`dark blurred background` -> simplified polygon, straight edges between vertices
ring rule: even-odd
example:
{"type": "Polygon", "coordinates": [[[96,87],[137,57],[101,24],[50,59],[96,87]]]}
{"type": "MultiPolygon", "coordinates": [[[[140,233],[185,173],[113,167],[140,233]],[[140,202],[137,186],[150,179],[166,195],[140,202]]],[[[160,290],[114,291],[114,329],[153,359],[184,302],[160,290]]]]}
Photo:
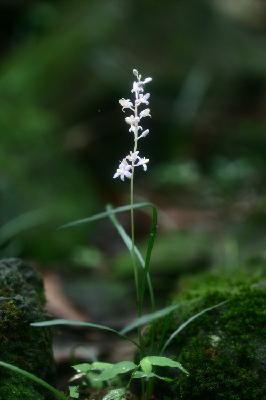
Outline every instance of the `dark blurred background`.
{"type": "MultiPolygon", "coordinates": [[[[0,4],[0,45],[1,59],[0,82],[0,129],[1,135],[0,158],[0,240],[2,256],[20,256],[32,261],[45,270],[62,271],[87,271],[91,279],[77,283],[79,293],[88,294],[88,284],[99,289],[92,277],[104,274],[123,278],[121,284],[113,282],[112,295],[120,299],[124,292],[124,278],[131,272],[130,260],[118,236],[108,221],[66,230],[56,230],[61,224],[102,211],[107,201],[116,206],[128,203],[129,184],[111,179],[119,161],[133,145],[118,102],[121,97],[129,98],[133,77],[131,68],[137,68],[145,76],[152,76],[154,81],[150,85],[152,118],[149,122],[151,133],[142,143],[142,153],[150,159],[148,173],[138,173],[135,186],[137,200],[148,199],[160,208],[159,232],[152,265],[155,282],[162,291],[180,274],[215,268],[252,268],[265,265],[266,148],[266,3],[259,0],[170,0],[162,2],[149,0],[77,0],[73,1],[59,0],[44,1],[2,0],[0,4]]],[[[149,215],[137,212],[137,234],[141,249],[150,223],[149,215]]],[[[128,228],[129,218],[124,214],[119,220],[128,228]]]]}

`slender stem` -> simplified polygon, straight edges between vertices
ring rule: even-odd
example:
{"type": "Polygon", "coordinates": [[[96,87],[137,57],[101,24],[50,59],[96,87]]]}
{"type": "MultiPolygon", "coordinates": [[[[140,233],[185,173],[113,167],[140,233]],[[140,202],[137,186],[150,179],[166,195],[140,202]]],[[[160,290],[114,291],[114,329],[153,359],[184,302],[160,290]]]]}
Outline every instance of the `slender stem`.
{"type": "Polygon", "coordinates": [[[140,300],[139,295],[139,279],[138,268],[136,262],[135,253],[134,248],[135,250],[135,236],[134,215],[134,211],[133,207],[134,203],[134,170],[133,168],[130,186],[130,194],[131,214],[131,239],[132,243],[131,254],[134,272],[135,280],[136,291],[137,301],[138,316],[140,316],[139,301],[140,300]]]}
{"type": "MultiPolygon", "coordinates": [[[[139,275],[138,266],[136,262],[135,249],[135,234],[134,215],[134,211],[133,207],[134,203],[134,168],[133,166],[130,188],[130,192],[131,214],[131,239],[132,243],[131,254],[133,266],[135,281],[136,292],[137,302],[137,309],[138,317],[140,317],[142,313],[142,307],[140,303],[140,288],[139,275]]],[[[138,338],[140,349],[142,345],[142,341],[141,330],[139,326],[138,331],[138,338]]],[[[142,355],[142,351],[140,350],[141,355],[142,355]]]]}

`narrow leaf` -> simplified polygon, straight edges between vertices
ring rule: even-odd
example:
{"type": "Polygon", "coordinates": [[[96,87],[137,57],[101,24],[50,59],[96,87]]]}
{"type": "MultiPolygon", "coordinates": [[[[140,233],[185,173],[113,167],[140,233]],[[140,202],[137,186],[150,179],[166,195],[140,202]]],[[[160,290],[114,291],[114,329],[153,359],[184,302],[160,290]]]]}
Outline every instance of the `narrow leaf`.
{"type": "MultiPolygon", "coordinates": [[[[119,234],[124,242],[128,250],[131,251],[132,249],[132,241],[130,237],[126,232],[115,216],[113,212],[114,210],[112,206],[107,204],[106,209],[109,213],[108,217],[111,221],[117,230],[119,234]]],[[[145,262],[139,250],[135,244],[135,246],[134,251],[142,267],[144,268],[145,264],[145,262]]]]}
{"type": "Polygon", "coordinates": [[[66,396],[60,391],[55,388],[40,378],[39,378],[33,374],[26,371],[11,364],[0,361],[0,366],[19,374],[43,387],[52,393],[57,399],[62,400],[68,400],[67,396],[66,396]]]}
{"type": "Polygon", "coordinates": [[[60,319],[53,319],[55,320],[51,320],[38,322],[31,323],[30,325],[36,327],[46,327],[60,325],[74,326],[81,327],[87,327],[97,329],[114,333],[126,340],[132,342],[135,346],[139,347],[139,346],[135,341],[116,330],[107,326],[83,321],[70,320],[60,319]]]}
{"type": "Polygon", "coordinates": [[[145,293],[145,279],[148,280],[150,266],[151,256],[154,244],[157,232],[158,218],[158,213],[156,207],[151,204],[152,210],[152,225],[148,240],[147,249],[145,259],[144,274],[144,278],[142,281],[140,293],[140,303],[143,304],[144,297],[145,293]]]}
{"type": "Polygon", "coordinates": [[[11,220],[4,225],[0,229],[0,245],[1,245],[11,239],[15,236],[33,227],[38,225],[46,220],[47,216],[44,210],[33,210],[35,211],[30,211],[20,215],[11,220]]]}
{"type": "Polygon", "coordinates": [[[132,376],[133,379],[145,379],[143,378],[150,379],[155,378],[168,382],[172,382],[173,380],[173,379],[165,377],[163,377],[159,375],[152,372],[151,373],[147,373],[140,371],[135,371],[132,376]]]}
{"type": "MultiPolygon", "coordinates": [[[[107,205],[106,209],[110,212],[109,217],[109,218],[117,230],[120,236],[124,242],[126,246],[130,253],[132,250],[132,241],[130,237],[126,232],[123,227],[119,222],[115,215],[112,211],[114,210],[112,206],[111,205],[107,205]]],[[[155,303],[153,289],[150,276],[148,272],[147,277],[147,282],[150,295],[151,303],[152,307],[154,308],[155,303]]],[[[134,245],[134,252],[142,268],[145,270],[145,262],[141,254],[141,253],[136,245],[134,245]]]]}
{"type": "Polygon", "coordinates": [[[178,305],[172,305],[154,312],[149,314],[144,315],[141,317],[136,319],[131,323],[121,330],[120,333],[125,334],[137,328],[147,324],[153,321],[163,317],[169,314],[175,310],[180,306],[178,305]]]}
{"type": "MultiPolygon", "coordinates": [[[[109,216],[110,212],[109,211],[105,211],[94,215],[90,217],[78,220],[62,225],[59,229],[62,229],[77,226],[86,223],[90,223],[99,220],[103,219],[109,216]]],[[[139,203],[135,203],[133,206],[129,204],[124,206],[118,207],[112,210],[112,213],[115,214],[124,212],[129,211],[133,208],[134,209],[144,208],[149,207],[153,207],[152,203],[146,202],[143,202],[139,203]]]]}
{"type": "Polygon", "coordinates": [[[173,332],[165,343],[162,349],[161,353],[163,354],[165,350],[169,345],[174,338],[193,321],[207,312],[219,307],[223,305],[229,301],[230,300],[226,300],[215,305],[204,309],[198,313],[189,318],[188,320],[183,323],[173,332]]]}

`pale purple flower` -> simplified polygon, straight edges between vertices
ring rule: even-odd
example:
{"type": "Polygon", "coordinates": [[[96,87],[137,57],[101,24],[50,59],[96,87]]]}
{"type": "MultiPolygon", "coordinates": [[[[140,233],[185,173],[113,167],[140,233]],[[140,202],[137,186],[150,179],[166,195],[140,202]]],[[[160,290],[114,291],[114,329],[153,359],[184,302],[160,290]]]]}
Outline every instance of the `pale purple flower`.
{"type": "Polygon", "coordinates": [[[132,174],[132,165],[128,164],[125,158],[120,162],[119,167],[113,177],[113,178],[117,178],[120,177],[123,182],[125,177],[130,178],[131,178],[132,174]]]}
{"type": "Polygon", "coordinates": [[[136,166],[135,165],[135,162],[140,159],[139,155],[138,157],[139,151],[135,151],[135,152],[130,151],[130,153],[127,157],[126,155],[126,159],[132,163],[132,165],[136,166]]]}
{"type": "Polygon", "coordinates": [[[147,169],[147,165],[146,165],[149,161],[149,159],[144,158],[146,157],[142,158],[139,157],[139,159],[137,163],[138,164],[133,165],[136,166],[143,166],[143,170],[146,171],[147,169]]]}

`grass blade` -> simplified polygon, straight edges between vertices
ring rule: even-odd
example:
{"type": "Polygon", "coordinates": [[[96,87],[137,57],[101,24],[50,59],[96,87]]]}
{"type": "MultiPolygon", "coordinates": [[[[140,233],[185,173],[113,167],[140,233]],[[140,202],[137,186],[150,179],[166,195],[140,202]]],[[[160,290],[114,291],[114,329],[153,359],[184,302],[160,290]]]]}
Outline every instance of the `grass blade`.
{"type": "MultiPolygon", "coordinates": [[[[132,241],[130,237],[126,232],[112,211],[114,210],[111,205],[107,205],[106,208],[109,213],[108,217],[111,221],[117,230],[120,236],[124,242],[129,251],[130,253],[132,249],[132,241]]],[[[150,276],[148,272],[147,277],[147,281],[151,302],[151,304],[153,308],[155,307],[155,303],[153,289],[150,276]]],[[[145,262],[139,250],[135,244],[134,249],[134,251],[137,258],[142,268],[145,270],[145,262]]]]}
{"type": "MultiPolygon", "coordinates": [[[[106,209],[108,213],[108,216],[111,221],[121,237],[129,251],[131,251],[132,247],[132,242],[130,237],[126,232],[123,227],[119,222],[114,214],[113,210],[114,210],[112,206],[107,204],[106,209]]],[[[144,269],[145,263],[144,259],[136,245],[135,244],[134,249],[135,253],[137,258],[138,258],[139,262],[144,269]]]]}
{"type": "Polygon", "coordinates": [[[47,217],[43,210],[33,210],[35,211],[30,211],[20,215],[11,220],[5,224],[0,228],[0,245],[2,245],[15,236],[45,221],[47,217]]]}
{"type": "Polygon", "coordinates": [[[153,321],[163,317],[169,314],[175,310],[180,306],[178,305],[172,305],[154,312],[149,314],[143,315],[142,317],[138,318],[121,330],[120,333],[125,334],[137,328],[147,324],[153,321]]]}
{"type": "Polygon", "coordinates": [[[38,322],[31,323],[30,325],[36,327],[48,327],[53,326],[62,325],[92,328],[110,332],[115,334],[126,340],[130,341],[131,342],[138,347],[140,346],[133,340],[122,333],[114,329],[107,326],[88,322],[82,321],[71,320],[59,319],[53,319],[55,320],[51,320],[38,322]]]}
{"type": "Polygon", "coordinates": [[[173,332],[165,343],[161,351],[161,354],[163,354],[165,350],[169,345],[174,338],[193,321],[207,312],[219,307],[223,305],[229,301],[230,300],[226,300],[224,301],[219,303],[215,305],[204,309],[191,317],[183,323],[173,332]]]}
{"type": "MultiPolygon", "coordinates": [[[[158,220],[158,213],[156,207],[150,203],[150,207],[152,208],[152,225],[148,240],[147,249],[145,258],[144,273],[144,279],[142,280],[140,292],[140,303],[143,304],[144,297],[145,293],[145,280],[147,280],[148,281],[150,265],[151,257],[152,252],[157,232],[158,220]]],[[[154,298],[153,300],[153,310],[155,305],[154,302],[154,298]]]]}
{"type": "MultiPolygon", "coordinates": [[[[59,229],[63,229],[71,227],[74,227],[85,223],[89,223],[106,218],[110,215],[110,211],[106,211],[94,215],[90,217],[78,220],[62,225],[59,229]]],[[[152,203],[146,202],[142,202],[140,203],[135,203],[132,208],[132,206],[131,205],[127,205],[115,208],[112,210],[112,214],[115,214],[124,212],[129,211],[133,208],[134,209],[153,207],[152,203]]]]}
{"type": "Polygon", "coordinates": [[[10,370],[21,375],[43,387],[52,393],[57,399],[62,400],[68,400],[68,397],[63,394],[63,393],[52,386],[40,378],[39,378],[33,374],[11,364],[0,361],[0,366],[10,370]]]}

